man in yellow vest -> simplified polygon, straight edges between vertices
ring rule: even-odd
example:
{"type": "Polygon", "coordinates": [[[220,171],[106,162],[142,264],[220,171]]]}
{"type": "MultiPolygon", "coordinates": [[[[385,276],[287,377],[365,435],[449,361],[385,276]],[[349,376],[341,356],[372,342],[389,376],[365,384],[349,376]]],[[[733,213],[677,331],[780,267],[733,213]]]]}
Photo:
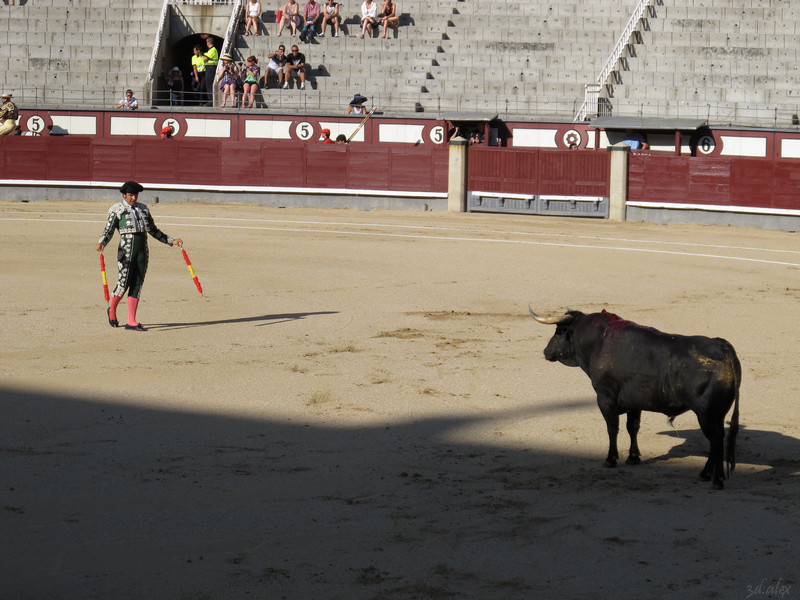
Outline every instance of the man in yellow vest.
{"type": "Polygon", "coordinates": [[[193,55],[191,59],[192,71],[192,77],[191,86],[193,93],[193,104],[202,105],[205,101],[205,72],[206,68],[202,46],[196,44],[193,48],[193,55]]]}
{"type": "Polygon", "coordinates": [[[213,106],[214,90],[217,66],[219,59],[219,54],[214,44],[214,39],[210,35],[206,40],[208,50],[202,55],[205,62],[205,66],[206,106],[213,106]]]}

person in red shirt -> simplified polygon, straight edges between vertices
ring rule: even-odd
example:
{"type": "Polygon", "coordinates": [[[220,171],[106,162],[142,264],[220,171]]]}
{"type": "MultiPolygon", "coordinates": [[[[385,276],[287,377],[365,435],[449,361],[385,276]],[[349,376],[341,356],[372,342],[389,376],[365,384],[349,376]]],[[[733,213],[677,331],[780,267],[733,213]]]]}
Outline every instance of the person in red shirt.
{"type": "Polygon", "coordinates": [[[319,23],[321,19],[320,5],[314,0],[308,0],[303,9],[304,17],[303,21],[304,25],[299,36],[301,41],[306,43],[310,42],[317,33],[317,28],[319,28],[319,23]]]}

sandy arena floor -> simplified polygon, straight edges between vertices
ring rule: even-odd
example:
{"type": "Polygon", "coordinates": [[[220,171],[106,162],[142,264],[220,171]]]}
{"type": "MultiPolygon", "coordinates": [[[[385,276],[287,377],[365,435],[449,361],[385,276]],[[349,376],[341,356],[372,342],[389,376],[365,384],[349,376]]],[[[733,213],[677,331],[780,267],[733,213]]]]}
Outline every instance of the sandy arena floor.
{"type": "MultiPolygon", "coordinates": [[[[628,598],[632,599],[797,597],[800,519],[800,370],[800,238],[795,234],[739,228],[672,226],[516,216],[151,204],[156,221],[165,232],[183,238],[205,293],[198,295],[179,251],[150,239],[150,267],[138,316],[150,330],[141,334],[107,326],[96,242],[105,224],[106,203],[20,203],[0,201],[0,326],[2,330],[0,451],[2,600],[436,599],[628,598]],[[708,448],[693,414],[680,415],[672,428],[664,415],[644,413],[640,437],[643,465],[603,469],[607,434],[588,379],[580,370],[546,362],[541,353],[554,328],[538,324],[526,313],[529,302],[539,312],[608,310],[669,332],[725,337],[734,344],[743,366],[738,468],[721,493],[696,479],[708,448]]],[[[105,252],[111,286],[116,278],[116,236],[105,252]]]]}

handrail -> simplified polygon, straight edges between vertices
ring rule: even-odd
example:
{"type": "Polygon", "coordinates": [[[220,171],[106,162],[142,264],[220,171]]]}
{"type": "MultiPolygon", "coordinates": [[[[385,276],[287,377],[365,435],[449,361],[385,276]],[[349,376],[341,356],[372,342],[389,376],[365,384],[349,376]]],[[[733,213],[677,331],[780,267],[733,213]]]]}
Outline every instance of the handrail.
{"type": "Polygon", "coordinates": [[[603,68],[598,76],[595,84],[587,84],[585,87],[585,99],[580,109],[573,119],[574,122],[582,121],[586,119],[590,103],[594,100],[596,108],[596,102],[599,97],[599,91],[606,83],[609,77],[616,67],[617,63],[622,56],[629,43],[633,34],[637,29],[644,13],[651,4],[653,0],[639,0],[637,5],[618,39],[616,44],[603,68]],[[595,86],[597,90],[596,95],[594,90],[595,86]]]}
{"type": "Polygon", "coordinates": [[[149,86],[148,93],[152,98],[152,93],[154,86],[155,71],[164,37],[169,9],[170,0],[164,0],[160,17],[158,30],[154,41],[154,45],[148,69],[147,85],[149,86]]]}
{"type": "Polygon", "coordinates": [[[234,0],[231,15],[224,39],[220,56],[221,56],[230,52],[236,34],[236,30],[243,16],[244,9],[242,0],[234,0]]]}

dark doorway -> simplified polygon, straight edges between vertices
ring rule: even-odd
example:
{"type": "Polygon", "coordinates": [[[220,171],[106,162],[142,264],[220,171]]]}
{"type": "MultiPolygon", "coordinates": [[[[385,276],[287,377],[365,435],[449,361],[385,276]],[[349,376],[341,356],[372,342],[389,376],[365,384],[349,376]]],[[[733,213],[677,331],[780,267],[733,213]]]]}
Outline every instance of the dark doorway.
{"type": "Polygon", "coordinates": [[[164,91],[158,94],[158,105],[169,105],[169,94],[166,90],[165,78],[169,75],[170,70],[176,66],[180,69],[183,76],[185,93],[184,97],[186,106],[196,106],[200,104],[198,97],[192,91],[193,73],[191,61],[194,46],[199,44],[205,53],[206,47],[206,39],[210,37],[214,40],[215,47],[220,51],[224,40],[218,36],[207,34],[195,34],[182,38],[166,50],[162,64],[162,73],[157,74],[158,80],[157,89],[164,91]]]}

